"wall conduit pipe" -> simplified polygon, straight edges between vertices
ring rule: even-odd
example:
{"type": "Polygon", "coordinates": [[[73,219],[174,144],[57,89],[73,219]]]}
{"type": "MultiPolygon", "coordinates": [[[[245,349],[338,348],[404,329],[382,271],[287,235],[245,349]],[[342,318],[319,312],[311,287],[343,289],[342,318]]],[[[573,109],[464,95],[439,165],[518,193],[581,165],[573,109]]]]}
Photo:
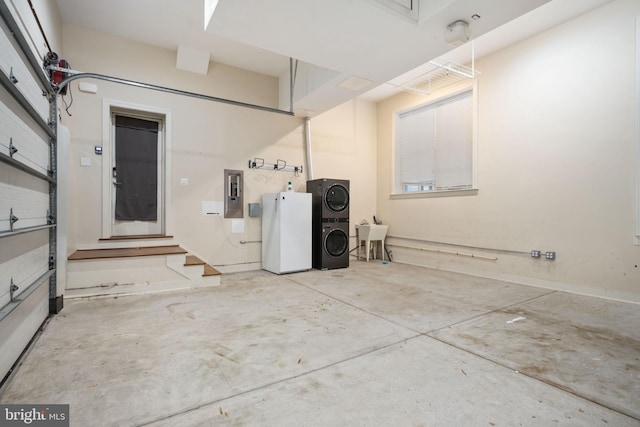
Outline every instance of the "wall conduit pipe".
{"type": "Polygon", "coordinates": [[[448,246],[459,247],[470,249],[472,249],[502,253],[506,253],[523,254],[530,255],[530,251],[523,251],[504,249],[492,248],[451,243],[448,242],[434,241],[424,239],[404,237],[402,236],[386,235],[387,239],[396,239],[408,241],[413,241],[423,243],[448,246]]]}
{"type": "Polygon", "coordinates": [[[311,146],[311,133],[310,124],[311,118],[307,116],[304,123],[305,139],[306,158],[307,162],[306,168],[307,172],[307,179],[312,181],[313,177],[312,159],[311,146]]]}
{"type": "Polygon", "coordinates": [[[451,255],[461,256],[486,260],[492,261],[496,261],[499,259],[496,257],[492,257],[467,253],[436,249],[427,248],[411,246],[399,245],[391,243],[385,243],[386,246],[402,248],[416,250],[424,252],[430,252],[446,254],[451,255]]]}

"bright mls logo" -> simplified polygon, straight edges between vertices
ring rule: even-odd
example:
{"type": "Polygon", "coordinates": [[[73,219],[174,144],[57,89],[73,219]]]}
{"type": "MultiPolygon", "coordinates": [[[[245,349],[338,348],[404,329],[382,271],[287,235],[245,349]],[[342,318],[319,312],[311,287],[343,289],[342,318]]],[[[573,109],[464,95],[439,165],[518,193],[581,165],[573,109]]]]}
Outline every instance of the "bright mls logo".
{"type": "Polygon", "coordinates": [[[0,425],[5,426],[27,426],[50,427],[69,427],[69,405],[36,405],[6,404],[0,406],[0,425]]]}

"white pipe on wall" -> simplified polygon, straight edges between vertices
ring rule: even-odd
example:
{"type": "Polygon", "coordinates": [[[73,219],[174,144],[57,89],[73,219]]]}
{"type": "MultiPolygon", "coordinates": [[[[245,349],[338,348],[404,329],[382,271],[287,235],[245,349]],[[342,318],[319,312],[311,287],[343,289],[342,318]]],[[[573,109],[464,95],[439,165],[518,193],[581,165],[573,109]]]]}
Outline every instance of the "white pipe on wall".
{"type": "Polygon", "coordinates": [[[305,145],[307,161],[307,179],[312,181],[313,177],[312,161],[311,144],[311,134],[310,123],[311,117],[305,117],[305,123],[304,127],[305,131],[305,145]]]}

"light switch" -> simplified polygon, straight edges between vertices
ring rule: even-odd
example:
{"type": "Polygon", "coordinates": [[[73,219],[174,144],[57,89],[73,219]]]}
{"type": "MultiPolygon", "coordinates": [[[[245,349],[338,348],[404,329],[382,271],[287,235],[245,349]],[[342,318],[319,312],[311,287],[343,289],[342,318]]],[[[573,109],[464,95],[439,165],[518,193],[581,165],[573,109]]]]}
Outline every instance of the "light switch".
{"type": "Polygon", "coordinates": [[[181,178],[180,182],[181,186],[188,186],[189,184],[189,179],[187,178],[181,178]]]}
{"type": "Polygon", "coordinates": [[[91,164],[91,159],[88,157],[81,157],[80,161],[80,165],[83,166],[90,166],[91,164]]]}

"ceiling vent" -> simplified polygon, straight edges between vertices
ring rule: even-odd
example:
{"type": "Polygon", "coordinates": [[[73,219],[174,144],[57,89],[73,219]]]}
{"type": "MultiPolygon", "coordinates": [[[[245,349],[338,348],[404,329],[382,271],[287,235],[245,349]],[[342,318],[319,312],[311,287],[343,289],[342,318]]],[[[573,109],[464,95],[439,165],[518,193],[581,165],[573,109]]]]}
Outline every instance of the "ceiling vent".
{"type": "Polygon", "coordinates": [[[372,81],[367,79],[355,76],[351,76],[338,84],[338,88],[339,87],[353,91],[359,91],[369,86],[373,83],[372,81]]]}

